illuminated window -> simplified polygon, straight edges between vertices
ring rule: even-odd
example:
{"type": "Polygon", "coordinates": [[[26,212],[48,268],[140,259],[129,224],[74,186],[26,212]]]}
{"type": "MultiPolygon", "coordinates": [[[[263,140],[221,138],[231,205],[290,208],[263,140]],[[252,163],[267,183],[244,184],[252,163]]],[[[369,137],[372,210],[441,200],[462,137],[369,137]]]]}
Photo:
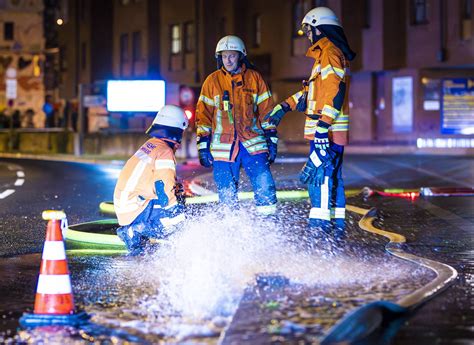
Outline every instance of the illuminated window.
{"type": "Polygon", "coordinates": [[[194,52],[195,48],[195,41],[194,43],[195,32],[194,23],[192,22],[188,22],[184,24],[184,45],[185,51],[186,53],[190,53],[194,52]]]}
{"type": "Polygon", "coordinates": [[[297,0],[293,2],[292,16],[293,28],[292,35],[297,36],[298,29],[301,29],[301,22],[307,12],[316,7],[327,6],[327,0],[297,0]]]}
{"type": "Polygon", "coordinates": [[[180,26],[179,24],[174,24],[176,25],[171,25],[171,54],[177,54],[181,53],[182,49],[182,40],[180,26]]]}
{"type": "Polygon", "coordinates": [[[427,1],[425,0],[412,0],[411,3],[411,8],[412,24],[416,25],[423,24],[427,24],[428,22],[427,7],[427,1]]]}

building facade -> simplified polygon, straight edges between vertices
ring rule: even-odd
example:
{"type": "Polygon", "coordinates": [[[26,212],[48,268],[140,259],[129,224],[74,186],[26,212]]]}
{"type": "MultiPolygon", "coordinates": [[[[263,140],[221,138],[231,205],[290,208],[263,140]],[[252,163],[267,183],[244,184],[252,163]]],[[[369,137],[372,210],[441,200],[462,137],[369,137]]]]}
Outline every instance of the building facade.
{"type": "MultiPolygon", "coordinates": [[[[249,56],[271,87],[275,100],[281,101],[301,87],[302,80],[308,77],[313,62],[304,55],[310,42],[296,34],[302,18],[307,11],[316,6],[327,6],[333,9],[341,19],[349,42],[357,57],[352,63],[351,110],[350,139],[353,144],[416,144],[421,139],[473,139],[468,129],[474,126],[474,103],[471,98],[474,76],[474,47],[472,17],[473,0],[275,0],[271,2],[260,0],[183,0],[178,3],[160,0],[63,0],[63,7],[68,7],[69,19],[60,29],[61,51],[65,50],[61,96],[65,98],[77,97],[77,83],[89,84],[107,79],[163,79],[169,84],[169,102],[179,103],[176,85],[184,85],[198,90],[207,75],[216,69],[214,54],[215,44],[223,35],[236,34],[245,40],[249,56]]],[[[281,137],[288,143],[302,143],[304,118],[302,114],[288,114],[280,126],[281,137]]]]}
{"type": "Polygon", "coordinates": [[[45,40],[43,33],[43,0],[21,1],[6,0],[0,2],[0,114],[3,118],[0,122],[0,127],[10,126],[19,127],[44,127],[44,117],[42,110],[45,95],[43,66],[46,60],[45,40]],[[13,121],[4,121],[15,113],[21,114],[13,121]],[[28,110],[28,116],[25,115],[28,110]]]}

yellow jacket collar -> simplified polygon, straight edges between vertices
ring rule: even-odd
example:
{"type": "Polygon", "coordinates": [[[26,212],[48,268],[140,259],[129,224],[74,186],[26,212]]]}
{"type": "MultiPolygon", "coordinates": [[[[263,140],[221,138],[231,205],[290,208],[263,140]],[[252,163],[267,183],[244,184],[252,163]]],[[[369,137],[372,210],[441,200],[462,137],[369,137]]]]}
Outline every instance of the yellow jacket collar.
{"type": "Polygon", "coordinates": [[[310,57],[316,59],[320,56],[321,51],[326,48],[333,44],[327,37],[323,37],[310,47],[308,49],[305,56],[310,57]]]}

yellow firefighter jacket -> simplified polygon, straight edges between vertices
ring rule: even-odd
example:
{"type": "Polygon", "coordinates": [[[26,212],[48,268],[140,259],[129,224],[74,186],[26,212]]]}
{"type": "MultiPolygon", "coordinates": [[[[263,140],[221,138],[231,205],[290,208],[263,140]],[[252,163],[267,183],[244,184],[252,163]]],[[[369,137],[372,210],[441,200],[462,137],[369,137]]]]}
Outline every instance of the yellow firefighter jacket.
{"type": "Polygon", "coordinates": [[[201,137],[212,135],[211,152],[214,159],[222,161],[234,161],[239,151],[239,141],[245,147],[250,154],[254,155],[259,153],[268,152],[264,131],[276,128],[263,119],[266,114],[273,109],[274,103],[269,89],[260,74],[252,69],[248,69],[242,64],[241,72],[233,75],[222,68],[209,75],[204,82],[196,109],[197,135],[201,137]],[[229,95],[228,107],[223,99],[226,90],[229,95]]]}
{"type": "Polygon", "coordinates": [[[173,149],[166,143],[164,139],[152,138],[145,142],[140,148],[127,162],[120,173],[114,192],[114,205],[116,214],[120,225],[129,225],[147,206],[150,200],[157,198],[155,187],[155,182],[159,180],[163,181],[165,192],[168,198],[168,205],[164,208],[169,208],[177,204],[176,196],[173,190],[176,182],[176,162],[173,149]]]}
{"type": "MultiPolygon", "coordinates": [[[[304,92],[308,92],[306,108],[306,115],[314,116],[319,115],[321,120],[331,125],[329,135],[331,140],[335,143],[341,145],[346,145],[348,141],[349,119],[349,92],[350,77],[349,62],[345,57],[341,50],[336,46],[325,36],[308,49],[306,56],[313,58],[315,60],[310,77],[305,87],[300,91],[285,100],[294,111],[299,100],[304,92]]],[[[308,116],[305,124],[304,137],[313,141],[318,119],[312,119],[308,116]]]]}

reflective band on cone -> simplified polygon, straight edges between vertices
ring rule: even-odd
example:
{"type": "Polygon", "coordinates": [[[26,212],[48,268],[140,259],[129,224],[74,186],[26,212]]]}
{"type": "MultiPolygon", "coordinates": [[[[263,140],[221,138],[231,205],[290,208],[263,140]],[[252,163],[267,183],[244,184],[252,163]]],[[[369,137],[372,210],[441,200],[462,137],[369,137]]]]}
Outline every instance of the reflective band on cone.
{"type": "Polygon", "coordinates": [[[67,265],[65,249],[60,226],[60,220],[55,219],[51,219],[48,223],[46,238],[44,245],[35,301],[34,314],[71,314],[74,310],[74,305],[68,267],[67,265]]]}
{"type": "Polygon", "coordinates": [[[33,314],[24,314],[20,319],[20,325],[26,328],[50,325],[61,325],[76,326],[84,324],[88,322],[90,316],[84,312],[74,314],[74,302],[66,255],[61,229],[61,225],[66,220],[64,212],[60,211],[44,211],[42,217],[48,221],[45,244],[44,245],[37,287],[33,314]]]}

